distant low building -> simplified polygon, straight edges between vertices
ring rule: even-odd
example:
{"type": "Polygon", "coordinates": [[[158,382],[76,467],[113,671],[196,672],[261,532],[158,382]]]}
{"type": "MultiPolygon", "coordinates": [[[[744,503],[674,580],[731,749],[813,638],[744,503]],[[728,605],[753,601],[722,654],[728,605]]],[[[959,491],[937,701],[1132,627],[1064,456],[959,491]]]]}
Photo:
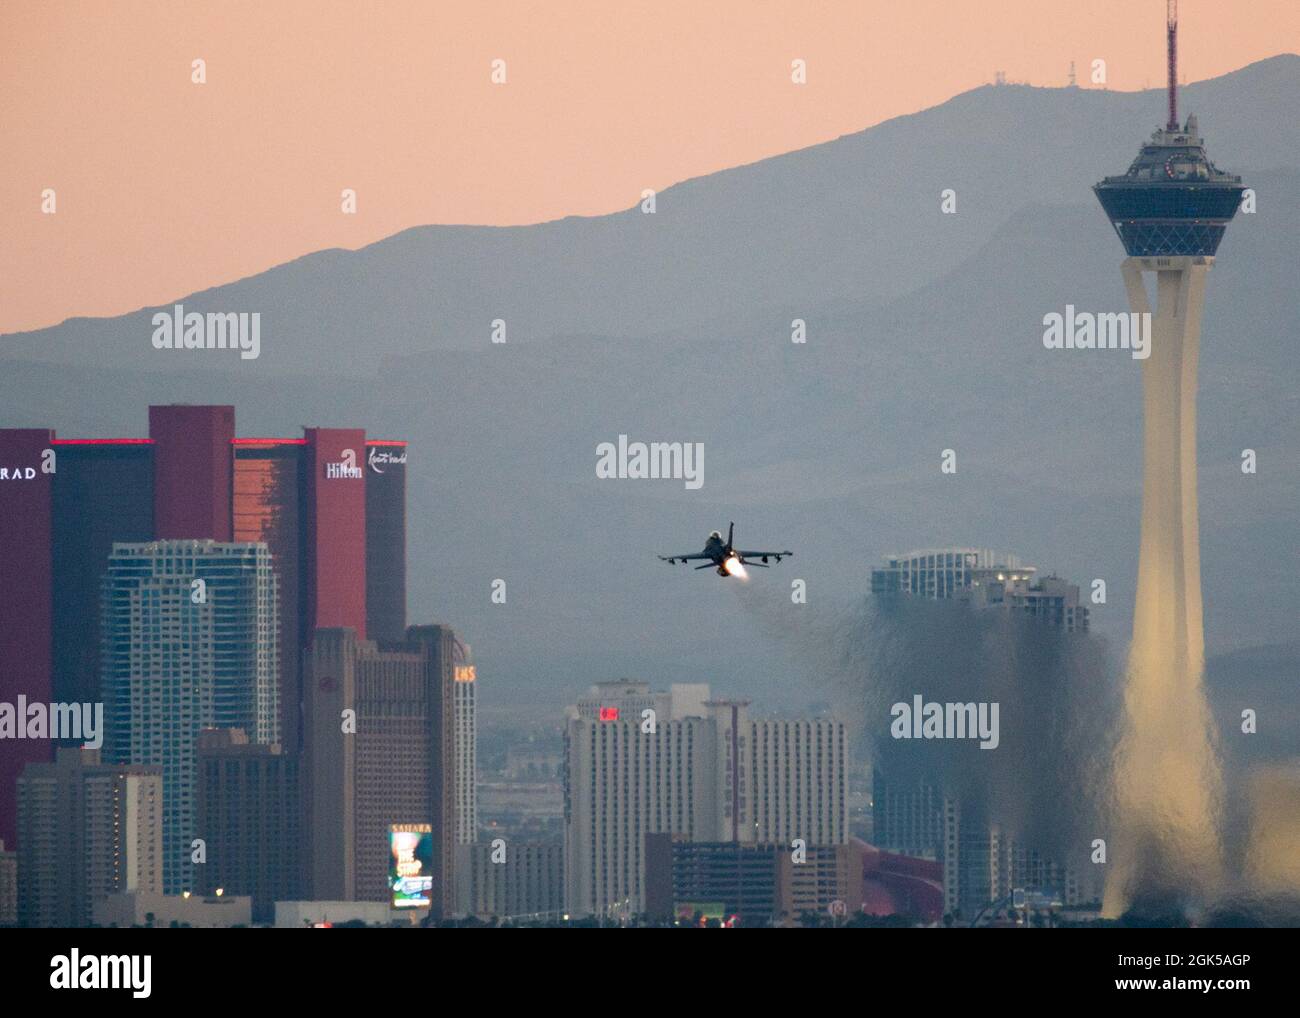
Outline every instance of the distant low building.
{"type": "Polygon", "coordinates": [[[515,843],[502,840],[499,844],[488,841],[459,849],[468,855],[469,899],[463,911],[481,918],[555,918],[564,912],[563,843],[515,843]]]}
{"type": "Polygon", "coordinates": [[[394,922],[410,924],[422,919],[423,915],[408,909],[397,909],[384,902],[354,901],[276,901],[274,924],[276,928],[302,928],[319,927],[361,922],[367,925],[388,925],[394,922]]]}
{"type": "Polygon", "coordinates": [[[95,925],[107,927],[151,926],[156,927],[185,926],[206,928],[244,926],[251,924],[252,899],[248,896],[220,895],[205,896],[196,894],[166,895],[156,893],[126,892],[101,898],[94,905],[93,914],[95,925]]]}
{"type": "Polygon", "coordinates": [[[560,749],[511,748],[507,753],[504,773],[504,777],[514,781],[545,781],[558,779],[562,776],[563,766],[563,755],[560,749]]]}
{"type": "Polygon", "coordinates": [[[646,894],[645,911],[652,918],[660,921],[675,918],[689,921],[697,912],[706,913],[710,906],[725,918],[736,916],[744,926],[765,926],[781,915],[779,847],[764,843],[718,842],[691,842],[681,835],[654,832],[645,838],[646,894]]]}
{"type": "Polygon", "coordinates": [[[797,920],[806,913],[827,915],[835,905],[845,917],[861,911],[865,844],[855,839],[845,844],[804,846],[798,851],[783,843],[694,842],[678,835],[662,833],[646,835],[646,912],[655,919],[675,918],[689,921],[694,914],[715,912],[724,920],[738,919],[741,926],[764,926],[778,921],[797,920]]]}

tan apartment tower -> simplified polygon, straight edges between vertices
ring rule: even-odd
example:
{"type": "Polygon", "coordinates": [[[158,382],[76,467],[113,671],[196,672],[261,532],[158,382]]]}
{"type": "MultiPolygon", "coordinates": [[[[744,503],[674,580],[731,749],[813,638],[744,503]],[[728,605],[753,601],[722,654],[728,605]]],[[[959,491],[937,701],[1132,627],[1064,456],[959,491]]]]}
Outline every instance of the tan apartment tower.
{"type": "Polygon", "coordinates": [[[430,824],[433,836],[432,917],[439,918],[455,908],[454,806],[455,746],[454,729],[455,633],[444,625],[408,627],[404,643],[383,645],[359,638],[351,628],[317,629],[304,676],[305,732],[302,780],[305,894],[315,901],[389,901],[389,830],[393,824],[430,824]]]}

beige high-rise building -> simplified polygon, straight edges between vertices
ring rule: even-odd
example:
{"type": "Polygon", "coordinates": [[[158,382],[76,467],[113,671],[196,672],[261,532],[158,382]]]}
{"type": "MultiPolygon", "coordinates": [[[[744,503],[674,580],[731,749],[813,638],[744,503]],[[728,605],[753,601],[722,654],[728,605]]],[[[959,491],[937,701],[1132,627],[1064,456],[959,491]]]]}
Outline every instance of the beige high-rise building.
{"type": "Polygon", "coordinates": [[[750,830],[742,835],[740,841],[769,841],[789,845],[794,838],[803,839],[807,845],[831,846],[845,843],[849,837],[847,796],[848,764],[848,738],[844,723],[833,719],[822,718],[807,720],[744,720],[749,741],[748,758],[742,758],[742,766],[748,769],[750,798],[748,817],[750,830]]]}
{"type": "Polygon", "coordinates": [[[448,626],[432,625],[408,627],[405,644],[380,647],[373,641],[359,640],[353,629],[317,629],[304,669],[304,746],[302,784],[305,894],[316,901],[389,901],[390,825],[430,824],[433,836],[433,872],[432,913],[439,917],[455,909],[455,815],[454,660],[456,636],[448,626]]]}
{"type": "Polygon", "coordinates": [[[455,819],[454,842],[458,845],[472,845],[477,838],[476,729],[476,697],[477,675],[469,646],[458,640],[454,644],[453,662],[454,670],[453,698],[455,775],[454,784],[455,819]]]}
{"type": "Polygon", "coordinates": [[[838,720],[757,720],[749,718],[748,701],[709,700],[707,685],[674,685],[668,694],[651,692],[647,683],[601,683],[571,711],[566,733],[566,903],[571,915],[638,913],[645,909],[645,835],[667,833],[702,842],[775,843],[832,846],[848,841],[847,779],[849,764],[846,726],[838,720]]]}
{"type": "Polygon", "coordinates": [[[162,894],[163,888],[163,781],[160,767],[103,764],[98,750],[59,747],[54,762],[29,764],[18,779],[19,895],[19,921],[26,926],[67,927],[86,926],[91,922],[95,903],[109,895],[132,891],[162,894]]]}

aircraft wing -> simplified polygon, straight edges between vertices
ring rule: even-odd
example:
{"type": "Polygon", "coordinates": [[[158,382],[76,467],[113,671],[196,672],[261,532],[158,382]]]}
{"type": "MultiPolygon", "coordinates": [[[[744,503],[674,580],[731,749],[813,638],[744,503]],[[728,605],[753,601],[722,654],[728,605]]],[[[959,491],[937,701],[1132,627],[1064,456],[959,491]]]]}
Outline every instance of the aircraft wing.
{"type": "Polygon", "coordinates": [[[781,558],[793,555],[792,551],[753,551],[747,550],[734,552],[744,560],[767,558],[781,558]]]}
{"type": "Polygon", "coordinates": [[[702,553],[691,553],[666,556],[658,556],[661,560],[670,562],[670,563],[709,559],[711,562],[711,557],[702,553]]]}

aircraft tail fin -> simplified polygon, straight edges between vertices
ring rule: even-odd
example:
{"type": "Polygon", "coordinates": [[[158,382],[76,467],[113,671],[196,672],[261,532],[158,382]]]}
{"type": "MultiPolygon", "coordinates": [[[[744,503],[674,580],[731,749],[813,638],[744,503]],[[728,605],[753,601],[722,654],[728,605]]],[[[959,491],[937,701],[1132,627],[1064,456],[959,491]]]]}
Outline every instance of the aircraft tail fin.
{"type": "Polygon", "coordinates": [[[729,550],[733,548],[734,522],[733,520],[729,525],[727,547],[729,550]]]}

